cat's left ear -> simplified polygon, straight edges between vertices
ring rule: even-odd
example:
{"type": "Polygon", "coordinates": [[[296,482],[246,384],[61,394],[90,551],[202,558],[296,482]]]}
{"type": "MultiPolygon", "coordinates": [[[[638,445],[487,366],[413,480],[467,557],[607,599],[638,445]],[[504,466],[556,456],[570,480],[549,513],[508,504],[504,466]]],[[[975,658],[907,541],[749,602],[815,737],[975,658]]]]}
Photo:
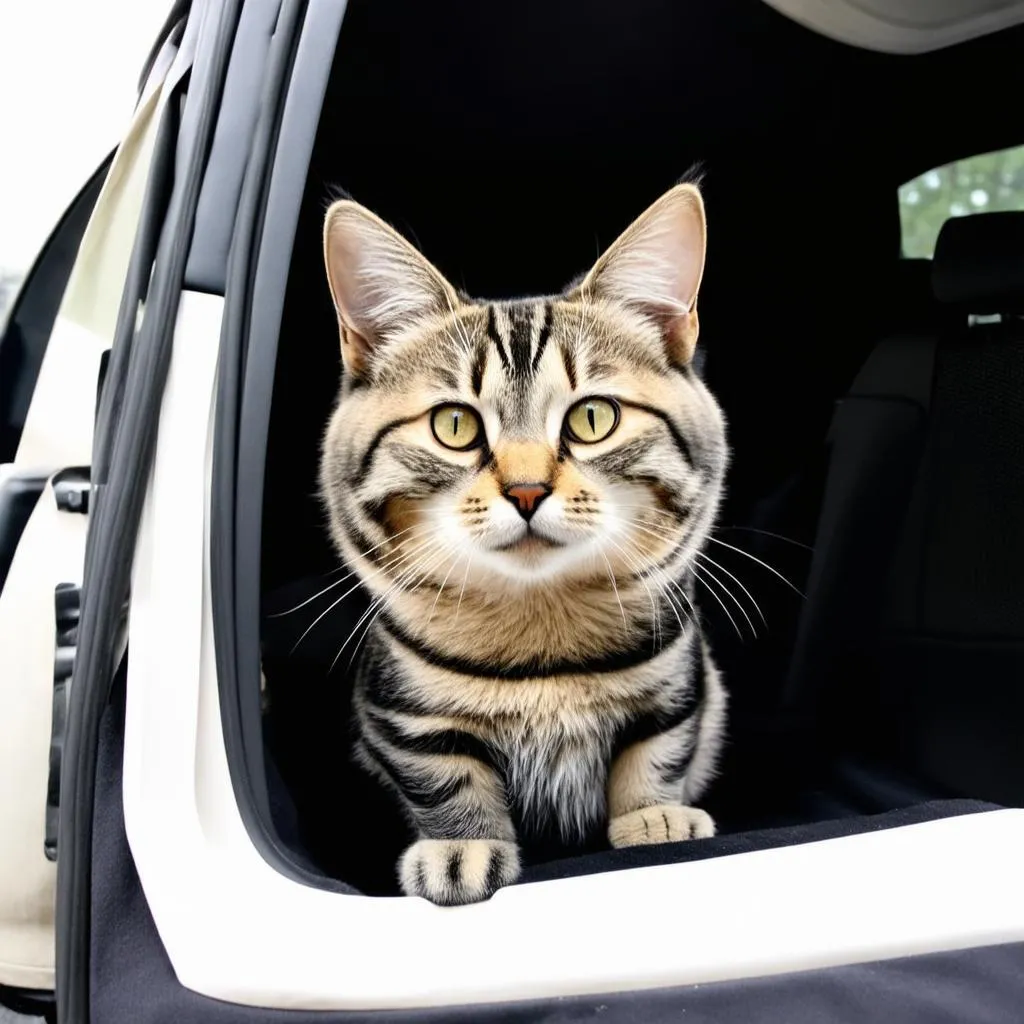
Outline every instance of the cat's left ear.
{"type": "Polygon", "coordinates": [[[662,196],[628,227],[601,257],[579,287],[580,293],[621,303],[640,312],[659,325],[663,333],[669,360],[676,365],[687,365],[692,358],[698,335],[696,300],[704,269],[706,242],[706,221],[703,200],[697,186],[687,183],[678,185],[662,196]]]}
{"type": "Polygon", "coordinates": [[[434,315],[455,309],[459,301],[455,292],[436,268],[407,241],[377,216],[355,202],[340,199],[327,210],[324,226],[324,256],[328,280],[337,313],[342,347],[342,358],[347,371],[357,378],[365,374],[384,345],[404,329],[434,315]]]}

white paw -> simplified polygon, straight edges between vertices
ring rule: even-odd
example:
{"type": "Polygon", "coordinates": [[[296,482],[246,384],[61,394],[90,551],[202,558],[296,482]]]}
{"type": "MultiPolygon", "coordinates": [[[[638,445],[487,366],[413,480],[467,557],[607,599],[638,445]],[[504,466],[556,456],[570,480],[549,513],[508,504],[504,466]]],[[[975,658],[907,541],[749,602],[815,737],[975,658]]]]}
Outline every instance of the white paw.
{"type": "Polygon", "coordinates": [[[675,805],[656,805],[625,814],[612,819],[609,824],[608,834],[611,845],[616,848],[640,845],[672,842],[711,837],[715,834],[715,825],[709,814],[698,808],[675,805]]]}
{"type": "Polygon", "coordinates": [[[512,883],[518,877],[520,869],[518,850],[513,842],[497,840],[443,840],[421,839],[410,846],[399,860],[398,871],[401,887],[406,896],[421,896],[437,904],[447,906],[466,904],[486,899],[502,886],[512,883]]]}

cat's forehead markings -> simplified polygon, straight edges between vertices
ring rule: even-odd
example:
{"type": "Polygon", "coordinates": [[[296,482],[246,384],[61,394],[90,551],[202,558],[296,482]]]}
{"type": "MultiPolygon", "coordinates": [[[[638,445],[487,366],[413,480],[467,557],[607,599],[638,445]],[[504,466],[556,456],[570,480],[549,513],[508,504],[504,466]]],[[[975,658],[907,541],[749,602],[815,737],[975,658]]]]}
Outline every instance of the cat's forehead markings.
{"type": "Polygon", "coordinates": [[[487,317],[487,335],[497,352],[502,366],[507,372],[510,366],[510,362],[498,323],[498,307],[492,304],[488,306],[487,317]]]}
{"type": "Polygon", "coordinates": [[[488,306],[486,331],[488,340],[494,348],[506,377],[511,382],[522,385],[528,384],[534,376],[549,339],[553,316],[552,302],[544,301],[526,301],[509,303],[493,303],[488,306]]]}

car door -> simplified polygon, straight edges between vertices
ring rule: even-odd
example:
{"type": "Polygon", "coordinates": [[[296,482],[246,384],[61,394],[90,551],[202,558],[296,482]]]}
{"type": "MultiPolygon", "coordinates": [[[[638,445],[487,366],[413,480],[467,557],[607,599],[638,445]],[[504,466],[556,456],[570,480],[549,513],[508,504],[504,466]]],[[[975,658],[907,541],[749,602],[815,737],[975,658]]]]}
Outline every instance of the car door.
{"type": "Polygon", "coordinates": [[[111,342],[121,320],[126,281],[131,278],[140,229],[154,200],[153,171],[174,135],[165,128],[178,98],[175,87],[191,63],[181,36],[181,5],[176,5],[177,18],[168,21],[146,67],[138,103],[120,144],[80,192],[56,228],[15,301],[0,338],[0,706],[0,1002],[13,1003],[54,988],[54,903],[57,800],[66,695],[73,659],[89,500],[89,466],[98,399],[111,342]]]}

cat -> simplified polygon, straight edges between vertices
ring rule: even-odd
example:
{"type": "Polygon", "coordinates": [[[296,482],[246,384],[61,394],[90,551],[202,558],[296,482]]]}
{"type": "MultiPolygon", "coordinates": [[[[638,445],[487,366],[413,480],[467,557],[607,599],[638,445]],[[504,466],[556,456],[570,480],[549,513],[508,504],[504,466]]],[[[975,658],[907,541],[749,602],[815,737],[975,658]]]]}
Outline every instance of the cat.
{"type": "Polygon", "coordinates": [[[712,778],[724,733],[727,694],[699,625],[692,566],[714,523],[729,457],[724,414],[691,365],[698,334],[696,301],[705,261],[706,214],[698,186],[684,182],[663,195],[618,238],[580,282],[554,297],[494,302],[474,301],[456,291],[416,249],[374,214],[347,198],[330,205],[324,227],[325,265],[339,324],[343,370],[340,397],[323,439],[320,485],[336,550],[374,598],[354,681],[354,758],[397,797],[417,837],[396,866],[402,892],[448,906],[482,900],[519,877],[524,851],[552,835],[572,850],[598,838],[617,847],[712,836],[715,823],[693,804],[712,778]]]}

